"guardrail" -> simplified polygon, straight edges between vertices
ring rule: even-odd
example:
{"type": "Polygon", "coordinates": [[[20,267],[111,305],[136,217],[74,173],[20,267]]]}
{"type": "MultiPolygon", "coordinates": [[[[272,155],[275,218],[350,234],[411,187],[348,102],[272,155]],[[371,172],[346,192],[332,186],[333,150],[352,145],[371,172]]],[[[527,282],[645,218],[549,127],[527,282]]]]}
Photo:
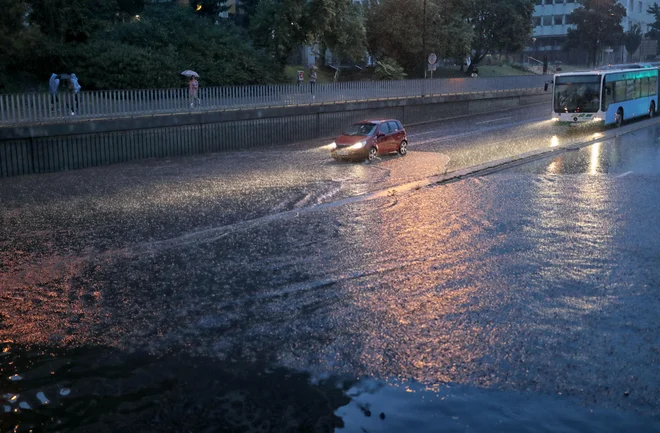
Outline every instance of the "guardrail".
{"type": "Polygon", "coordinates": [[[312,85],[308,83],[297,85],[265,85],[200,88],[197,99],[191,99],[187,88],[168,89],[81,91],[77,96],[64,92],[53,97],[47,93],[14,94],[0,95],[0,125],[12,125],[67,121],[72,120],[144,116],[192,111],[210,111],[268,107],[280,107],[310,104],[322,104],[394,98],[408,98],[542,87],[545,77],[523,75],[519,76],[479,78],[461,78],[426,80],[375,81],[331,83],[312,85]]]}

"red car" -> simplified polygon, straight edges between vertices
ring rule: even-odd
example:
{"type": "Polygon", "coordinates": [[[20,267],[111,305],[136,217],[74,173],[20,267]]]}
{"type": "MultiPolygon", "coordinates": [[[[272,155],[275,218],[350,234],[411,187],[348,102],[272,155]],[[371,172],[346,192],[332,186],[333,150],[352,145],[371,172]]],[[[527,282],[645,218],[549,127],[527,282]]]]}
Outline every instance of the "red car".
{"type": "Polygon", "coordinates": [[[332,157],[336,159],[364,160],[373,161],[379,155],[394,152],[398,152],[402,157],[407,154],[408,139],[404,126],[397,120],[389,119],[387,120],[367,120],[354,124],[343,132],[342,134],[336,141],[331,152],[332,157]]]}

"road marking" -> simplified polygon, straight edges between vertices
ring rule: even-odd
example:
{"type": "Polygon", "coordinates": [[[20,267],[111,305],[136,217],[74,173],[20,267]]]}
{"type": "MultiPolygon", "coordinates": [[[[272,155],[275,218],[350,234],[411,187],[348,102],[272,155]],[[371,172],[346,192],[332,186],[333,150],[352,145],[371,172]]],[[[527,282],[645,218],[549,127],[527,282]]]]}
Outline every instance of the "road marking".
{"type": "Polygon", "coordinates": [[[477,125],[490,123],[495,122],[502,120],[505,120],[510,119],[514,116],[507,116],[509,117],[500,118],[486,121],[478,122],[475,124],[477,125]]]}
{"type": "Polygon", "coordinates": [[[626,172],[615,177],[618,178],[622,178],[634,173],[633,171],[630,171],[626,172]]]}

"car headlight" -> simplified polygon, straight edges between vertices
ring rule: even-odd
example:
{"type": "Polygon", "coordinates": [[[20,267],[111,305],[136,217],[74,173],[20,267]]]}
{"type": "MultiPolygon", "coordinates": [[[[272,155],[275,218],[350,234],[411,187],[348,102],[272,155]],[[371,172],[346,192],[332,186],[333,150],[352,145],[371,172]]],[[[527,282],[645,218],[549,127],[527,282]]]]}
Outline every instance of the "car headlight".
{"type": "Polygon", "coordinates": [[[552,117],[552,120],[555,121],[559,121],[559,117],[552,117]]]}
{"type": "Polygon", "coordinates": [[[364,147],[367,143],[366,139],[361,141],[355,144],[350,147],[352,149],[359,149],[364,147]]]}
{"type": "Polygon", "coordinates": [[[329,144],[330,151],[331,150],[335,150],[337,147],[336,142],[333,142],[329,144]]]}

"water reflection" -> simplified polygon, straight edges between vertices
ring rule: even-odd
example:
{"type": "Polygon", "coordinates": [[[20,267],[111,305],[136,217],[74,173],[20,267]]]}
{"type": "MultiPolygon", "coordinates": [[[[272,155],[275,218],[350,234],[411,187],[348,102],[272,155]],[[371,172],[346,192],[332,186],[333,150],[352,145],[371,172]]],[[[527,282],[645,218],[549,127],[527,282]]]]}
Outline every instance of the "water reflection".
{"type": "Polygon", "coordinates": [[[589,168],[589,172],[591,175],[595,175],[599,173],[599,167],[601,148],[601,142],[593,144],[590,148],[590,155],[591,155],[589,168]]]}
{"type": "Polygon", "coordinates": [[[584,433],[633,431],[641,433],[658,431],[660,420],[593,407],[583,408],[570,398],[545,396],[528,393],[490,391],[474,387],[446,384],[431,390],[417,383],[406,381],[353,380],[337,377],[320,378],[261,362],[254,364],[220,362],[216,359],[172,354],[161,358],[137,353],[130,354],[102,348],[81,348],[66,352],[44,349],[27,352],[11,345],[10,358],[2,360],[2,368],[23,372],[26,380],[20,383],[0,382],[4,390],[0,397],[0,431],[73,433],[94,431],[98,433],[123,432],[257,432],[326,433],[337,432],[424,433],[433,431],[489,433],[576,432],[584,433]]]}
{"type": "Polygon", "coordinates": [[[344,424],[333,412],[350,402],[342,382],[328,379],[313,382],[308,374],[295,372],[261,363],[250,365],[239,363],[224,363],[208,358],[195,358],[182,355],[155,357],[140,353],[129,354],[102,348],[80,348],[66,352],[46,349],[27,351],[12,346],[9,355],[0,359],[0,367],[3,377],[0,382],[0,431],[27,432],[174,432],[254,431],[261,432],[330,432],[344,424]],[[7,382],[6,377],[8,371],[19,371],[26,377],[20,382],[7,382]]]}

